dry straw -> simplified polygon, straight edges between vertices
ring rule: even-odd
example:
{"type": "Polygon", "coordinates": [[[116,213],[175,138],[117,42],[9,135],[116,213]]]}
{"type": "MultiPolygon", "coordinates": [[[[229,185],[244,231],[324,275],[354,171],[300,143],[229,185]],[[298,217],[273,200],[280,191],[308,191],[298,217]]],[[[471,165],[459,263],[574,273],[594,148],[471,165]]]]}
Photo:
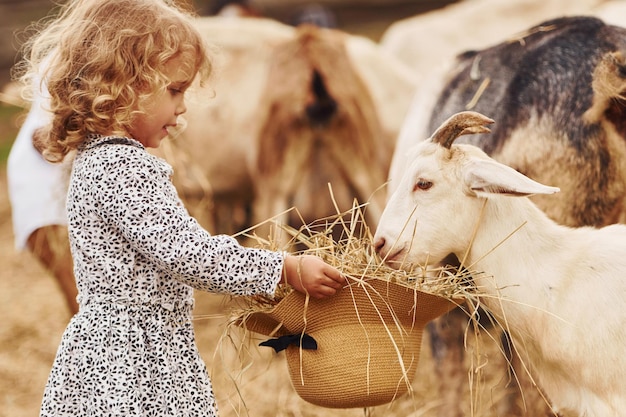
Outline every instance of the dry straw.
{"type": "MultiPolygon", "coordinates": [[[[304,349],[293,343],[285,349],[289,373],[294,389],[304,400],[323,407],[336,408],[366,407],[388,403],[411,390],[411,383],[418,365],[423,330],[427,322],[474,297],[469,271],[458,271],[448,268],[428,269],[417,267],[411,270],[398,270],[388,267],[373,250],[371,233],[364,220],[363,206],[355,203],[350,211],[296,229],[286,226],[276,227],[290,237],[289,248],[298,247],[298,252],[317,255],[340,270],[347,278],[347,284],[336,296],[322,300],[312,299],[287,287],[281,287],[273,298],[261,296],[239,298],[232,325],[273,338],[290,336],[299,342],[310,335],[317,343],[317,350],[304,349]]],[[[247,235],[257,241],[257,246],[275,250],[288,249],[278,247],[276,242],[284,239],[263,240],[254,235],[247,235]]]]}

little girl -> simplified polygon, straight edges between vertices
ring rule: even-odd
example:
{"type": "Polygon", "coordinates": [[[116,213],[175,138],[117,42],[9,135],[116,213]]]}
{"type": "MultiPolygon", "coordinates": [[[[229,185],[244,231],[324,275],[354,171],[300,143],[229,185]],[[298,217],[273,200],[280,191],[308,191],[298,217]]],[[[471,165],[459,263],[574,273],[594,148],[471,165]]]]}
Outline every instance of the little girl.
{"type": "Polygon", "coordinates": [[[318,298],[331,296],[344,285],[341,273],[314,256],[300,256],[243,247],[229,236],[211,236],[186,212],[170,180],[171,167],[145,150],[158,145],[178,123],[176,118],[185,112],[184,93],[198,74],[205,81],[212,69],[202,39],[193,26],[193,16],[164,0],[72,0],[27,47],[28,72],[24,78],[41,72],[47,83],[53,117],[43,152],[47,159],[60,162],[69,152],[76,151],[67,199],[68,225],[80,308],[65,330],[43,396],[40,416],[216,416],[216,405],[206,368],[197,350],[191,320],[193,289],[241,295],[260,293],[273,294],[282,278],[297,290],[318,298]]]}

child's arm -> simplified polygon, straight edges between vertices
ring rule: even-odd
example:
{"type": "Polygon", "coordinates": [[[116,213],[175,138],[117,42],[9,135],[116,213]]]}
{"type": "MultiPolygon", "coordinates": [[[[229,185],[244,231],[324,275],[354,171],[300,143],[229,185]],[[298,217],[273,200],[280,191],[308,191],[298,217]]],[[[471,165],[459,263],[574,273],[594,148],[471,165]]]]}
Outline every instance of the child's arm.
{"type": "Polygon", "coordinates": [[[311,255],[287,255],[284,260],[283,271],[283,276],[287,283],[300,292],[307,293],[314,298],[324,298],[334,295],[345,283],[345,279],[337,269],[324,262],[321,258],[311,255]]]}

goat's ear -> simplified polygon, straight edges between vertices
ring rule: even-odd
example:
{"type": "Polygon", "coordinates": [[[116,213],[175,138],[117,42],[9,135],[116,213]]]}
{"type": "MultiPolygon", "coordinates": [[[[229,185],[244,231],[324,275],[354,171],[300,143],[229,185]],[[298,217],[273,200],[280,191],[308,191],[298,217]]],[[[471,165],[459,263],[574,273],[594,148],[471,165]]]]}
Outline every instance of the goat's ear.
{"type": "Polygon", "coordinates": [[[560,188],[543,185],[525,176],[512,168],[493,160],[489,160],[474,158],[467,162],[462,169],[462,175],[465,183],[469,189],[479,195],[492,194],[504,194],[514,196],[527,196],[535,194],[552,194],[560,191],[560,188]]]}

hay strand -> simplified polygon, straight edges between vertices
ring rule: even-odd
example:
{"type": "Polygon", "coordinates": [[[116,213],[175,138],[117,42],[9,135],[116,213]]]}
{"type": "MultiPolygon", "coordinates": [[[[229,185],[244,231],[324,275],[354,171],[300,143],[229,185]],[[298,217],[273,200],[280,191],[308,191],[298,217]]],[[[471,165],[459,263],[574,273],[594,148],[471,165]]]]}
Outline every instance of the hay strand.
{"type": "MultiPolygon", "coordinates": [[[[395,269],[384,263],[373,247],[373,236],[365,221],[365,209],[368,204],[360,204],[355,201],[352,208],[348,211],[304,225],[299,229],[283,224],[274,224],[275,230],[279,229],[289,237],[287,247],[281,247],[271,234],[266,240],[253,233],[254,228],[247,229],[244,234],[258,247],[273,250],[289,251],[293,247],[304,248],[293,252],[297,254],[307,254],[319,256],[327,263],[339,270],[352,281],[366,281],[372,279],[379,279],[431,294],[447,298],[461,304],[468,299],[477,300],[471,278],[481,272],[464,269],[459,270],[450,266],[433,267],[415,266],[408,269],[395,269]],[[342,229],[341,237],[336,241],[333,237],[333,233],[337,227],[342,229]]],[[[238,309],[234,311],[235,316],[241,319],[251,312],[270,310],[293,290],[289,287],[280,286],[273,297],[262,295],[241,298],[238,309]]]]}

